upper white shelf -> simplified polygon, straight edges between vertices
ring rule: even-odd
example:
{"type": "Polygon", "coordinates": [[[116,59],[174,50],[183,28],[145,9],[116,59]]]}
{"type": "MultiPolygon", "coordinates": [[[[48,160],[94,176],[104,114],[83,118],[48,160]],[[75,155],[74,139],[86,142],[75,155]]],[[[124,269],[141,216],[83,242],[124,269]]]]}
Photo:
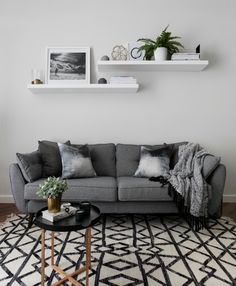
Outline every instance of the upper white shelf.
{"type": "Polygon", "coordinates": [[[76,94],[81,93],[135,93],[138,91],[139,85],[137,84],[92,84],[70,85],[59,85],[39,84],[37,85],[33,84],[29,84],[27,87],[31,92],[39,94],[48,93],[53,93],[57,94],[62,93],[72,93],[76,94]]]}
{"type": "Polygon", "coordinates": [[[151,61],[98,61],[98,70],[102,72],[115,72],[120,71],[124,72],[131,71],[167,71],[172,72],[170,71],[189,72],[194,72],[201,71],[206,68],[208,64],[208,60],[198,60],[192,61],[188,60],[186,61],[164,61],[158,62],[153,60],[151,61]]]}

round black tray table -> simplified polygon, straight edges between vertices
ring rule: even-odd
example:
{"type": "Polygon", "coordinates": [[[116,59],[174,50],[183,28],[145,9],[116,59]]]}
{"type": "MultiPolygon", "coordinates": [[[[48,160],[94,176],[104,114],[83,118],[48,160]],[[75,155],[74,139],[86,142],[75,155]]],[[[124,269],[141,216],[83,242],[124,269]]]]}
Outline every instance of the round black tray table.
{"type": "MultiPolygon", "coordinates": [[[[44,208],[37,212],[34,222],[36,225],[42,229],[41,236],[41,285],[44,285],[45,281],[45,233],[47,230],[51,231],[51,266],[53,270],[60,274],[63,278],[50,286],[54,286],[63,285],[66,281],[70,281],[73,285],[82,286],[74,277],[85,271],[86,271],[86,286],[90,285],[89,284],[89,269],[91,265],[91,227],[99,220],[100,216],[100,210],[95,206],[91,205],[90,213],[85,214],[81,220],[77,221],[75,215],[71,216],[55,222],[51,222],[47,220],[42,217],[42,212],[48,208],[44,208]],[[55,264],[54,255],[54,241],[55,237],[54,232],[67,232],[81,230],[86,229],[85,235],[86,255],[86,261],[85,266],[82,267],[69,274],[62,270],[59,266],[55,264]]],[[[72,204],[73,207],[79,208],[79,204],[72,204]]]]}

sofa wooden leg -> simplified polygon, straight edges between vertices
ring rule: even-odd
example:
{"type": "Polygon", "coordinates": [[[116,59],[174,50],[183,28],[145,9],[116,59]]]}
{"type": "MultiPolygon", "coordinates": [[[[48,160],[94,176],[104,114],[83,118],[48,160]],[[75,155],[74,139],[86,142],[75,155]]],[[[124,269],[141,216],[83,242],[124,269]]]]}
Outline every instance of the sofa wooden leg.
{"type": "Polygon", "coordinates": [[[30,213],[28,217],[28,228],[30,228],[32,226],[34,218],[34,213],[30,213]]]}

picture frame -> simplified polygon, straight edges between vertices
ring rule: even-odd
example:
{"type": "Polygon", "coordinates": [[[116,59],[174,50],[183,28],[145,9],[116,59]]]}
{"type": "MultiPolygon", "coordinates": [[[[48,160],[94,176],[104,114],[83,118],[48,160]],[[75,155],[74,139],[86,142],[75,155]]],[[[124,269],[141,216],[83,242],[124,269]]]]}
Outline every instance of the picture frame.
{"type": "Polygon", "coordinates": [[[71,85],[90,84],[90,47],[47,47],[46,54],[46,83],[56,85],[71,85]]]}

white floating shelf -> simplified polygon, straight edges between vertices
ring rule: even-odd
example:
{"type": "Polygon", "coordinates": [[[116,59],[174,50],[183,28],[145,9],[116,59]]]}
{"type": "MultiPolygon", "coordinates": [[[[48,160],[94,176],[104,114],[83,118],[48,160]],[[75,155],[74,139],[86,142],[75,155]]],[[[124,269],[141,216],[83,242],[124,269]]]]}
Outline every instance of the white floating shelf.
{"type": "Polygon", "coordinates": [[[101,72],[115,72],[120,71],[124,72],[131,71],[168,71],[170,72],[174,71],[183,72],[195,72],[204,70],[207,66],[209,61],[205,60],[201,60],[189,61],[191,60],[185,61],[164,61],[158,62],[153,60],[151,61],[98,61],[98,70],[101,72]]]}
{"type": "Polygon", "coordinates": [[[134,93],[138,92],[139,84],[92,84],[70,85],[58,85],[40,84],[36,85],[32,84],[30,84],[26,87],[33,93],[38,94],[53,93],[57,94],[66,93],[71,93],[75,94],[82,93],[134,93]]]}

